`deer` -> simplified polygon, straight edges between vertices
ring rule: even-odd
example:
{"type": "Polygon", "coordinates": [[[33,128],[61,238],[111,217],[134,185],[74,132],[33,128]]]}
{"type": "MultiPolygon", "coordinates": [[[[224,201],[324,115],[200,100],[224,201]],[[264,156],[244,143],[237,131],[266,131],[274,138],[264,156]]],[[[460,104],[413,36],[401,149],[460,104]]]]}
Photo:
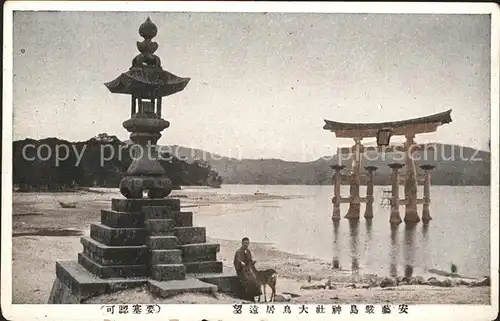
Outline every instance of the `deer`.
{"type": "MultiPolygon", "coordinates": [[[[264,301],[267,302],[266,295],[266,285],[268,285],[271,289],[271,295],[269,303],[270,302],[274,302],[276,293],[276,288],[277,272],[273,269],[269,269],[261,271],[256,271],[256,273],[257,281],[262,288],[262,290],[264,297],[264,301]]],[[[261,296],[262,295],[259,295],[258,302],[260,302],[261,296]]]]}

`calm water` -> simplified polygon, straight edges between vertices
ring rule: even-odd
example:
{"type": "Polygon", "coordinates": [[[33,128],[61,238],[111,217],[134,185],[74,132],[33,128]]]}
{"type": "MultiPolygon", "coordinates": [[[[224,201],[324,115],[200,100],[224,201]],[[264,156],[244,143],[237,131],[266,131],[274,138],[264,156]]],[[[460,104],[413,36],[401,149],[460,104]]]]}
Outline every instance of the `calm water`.
{"type": "MultiPolygon", "coordinates": [[[[272,195],[297,195],[303,198],[282,200],[264,201],[248,204],[215,205],[193,209],[195,216],[195,225],[206,226],[208,236],[223,239],[239,240],[243,236],[248,236],[252,241],[271,243],[279,249],[290,252],[331,261],[335,258],[339,260],[342,268],[349,269],[353,260],[358,262],[361,271],[386,275],[397,273],[402,276],[404,264],[413,264],[415,273],[423,273],[425,269],[433,268],[449,271],[451,263],[456,263],[460,274],[472,276],[489,275],[490,249],[490,222],[489,187],[460,187],[438,186],[431,187],[431,215],[433,219],[426,228],[421,222],[413,228],[409,228],[403,223],[395,229],[391,229],[389,222],[390,208],[380,206],[383,190],[390,187],[375,186],[374,217],[371,223],[362,217],[358,223],[354,224],[343,218],[335,227],[331,219],[333,186],[266,186],[244,185],[225,185],[220,189],[198,190],[201,192],[227,194],[251,194],[257,190],[272,195]],[[217,210],[221,215],[196,215],[197,212],[217,210]]],[[[348,204],[341,204],[341,216],[347,212],[348,204]]],[[[348,196],[348,186],[343,186],[342,195],[348,196]]],[[[404,207],[401,207],[401,216],[404,217],[404,207]]],[[[361,195],[365,195],[365,190],[361,189],[361,195]]],[[[364,214],[363,204],[360,216],[364,214]]],[[[422,192],[419,186],[419,198],[422,192]]],[[[421,205],[418,209],[421,216],[421,205]]],[[[404,195],[402,189],[399,195],[404,195]]]]}

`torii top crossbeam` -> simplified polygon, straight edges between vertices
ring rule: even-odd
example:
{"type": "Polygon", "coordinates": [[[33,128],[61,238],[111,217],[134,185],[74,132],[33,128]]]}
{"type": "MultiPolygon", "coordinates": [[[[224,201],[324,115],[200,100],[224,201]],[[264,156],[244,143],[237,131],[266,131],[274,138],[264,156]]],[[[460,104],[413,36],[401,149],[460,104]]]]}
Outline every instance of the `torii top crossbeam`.
{"type": "Polygon", "coordinates": [[[415,134],[435,132],[440,125],[446,124],[451,122],[451,109],[445,112],[435,114],[428,116],[400,121],[394,121],[378,123],[346,123],[326,120],[323,129],[328,130],[335,133],[336,137],[343,138],[353,138],[376,137],[379,131],[384,129],[388,129],[392,130],[392,135],[405,135],[409,133],[415,134]]]}

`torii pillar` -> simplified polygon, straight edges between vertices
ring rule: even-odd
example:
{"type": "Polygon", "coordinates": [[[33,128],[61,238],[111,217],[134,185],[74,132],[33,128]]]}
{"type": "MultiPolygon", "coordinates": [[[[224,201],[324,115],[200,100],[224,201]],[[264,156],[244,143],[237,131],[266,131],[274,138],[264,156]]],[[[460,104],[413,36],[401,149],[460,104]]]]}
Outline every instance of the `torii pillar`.
{"type": "Polygon", "coordinates": [[[420,168],[424,170],[425,174],[423,190],[423,205],[422,220],[424,224],[427,224],[432,218],[430,215],[430,190],[431,176],[431,172],[435,167],[435,166],[428,164],[424,165],[421,165],[420,168]]]}
{"type": "Polygon", "coordinates": [[[355,143],[352,148],[354,149],[354,156],[352,160],[352,171],[350,185],[350,199],[349,208],[347,213],[344,217],[348,219],[359,219],[360,211],[360,187],[361,183],[360,178],[361,156],[361,148],[362,150],[361,142],[362,138],[354,138],[355,143]]]}
{"type": "Polygon", "coordinates": [[[343,165],[332,165],[331,167],[334,171],[334,195],[332,199],[332,203],[334,204],[333,209],[332,220],[340,220],[340,205],[341,197],[340,193],[341,175],[341,170],[346,167],[343,165]]]}
{"type": "Polygon", "coordinates": [[[374,199],[373,195],[374,187],[374,173],[378,168],[375,166],[366,166],[365,168],[368,172],[367,192],[366,193],[366,204],[365,213],[364,215],[365,219],[372,219],[373,217],[373,203],[374,199]]]}
{"type": "Polygon", "coordinates": [[[404,223],[418,223],[420,220],[417,210],[417,188],[416,169],[414,160],[413,155],[413,151],[415,144],[416,144],[414,140],[415,134],[406,134],[406,144],[405,142],[406,160],[405,158],[407,168],[405,180],[405,202],[406,200],[405,209],[405,214],[404,223]]]}
{"type": "Polygon", "coordinates": [[[399,205],[400,207],[399,190],[399,170],[405,165],[397,163],[387,165],[392,169],[392,193],[391,206],[390,221],[391,225],[396,225],[401,224],[402,220],[400,216],[400,212],[399,205]]]}

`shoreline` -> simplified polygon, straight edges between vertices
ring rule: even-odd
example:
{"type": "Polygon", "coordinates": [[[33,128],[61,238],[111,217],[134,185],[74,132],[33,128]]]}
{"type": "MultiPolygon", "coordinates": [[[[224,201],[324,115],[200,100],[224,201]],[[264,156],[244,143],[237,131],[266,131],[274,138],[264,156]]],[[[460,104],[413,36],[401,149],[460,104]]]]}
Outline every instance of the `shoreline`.
{"type": "MultiPolygon", "coordinates": [[[[13,241],[13,304],[46,304],[55,276],[55,262],[59,260],[76,260],[78,254],[82,249],[79,234],[89,235],[89,223],[99,221],[101,209],[110,208],[109,194],[77,192],[78,193],[46,193],[42,195],[34,193],[27,197],[26,193],[15,193],[13,197],[13,230],[14,234],[13,241]],[[74,209],[62,209],[57,203],[60,199],[77,201],[78,207],[74,209]],[[58,230],[61,234],[53,233],[58,230]]],[[[354,303],[363,302],[378,303],[398,301],[407,304],[439,303],[476,304],[489,304],[491,287],[487,286],[470,287],[458,282],[462,279],[431,274],[436,280],[435,285],[413,284],[400,283],[393,286],[380,287],[380,283],[386,278],[362,270],[358,275],[346,270],[334,271],[328,261],[280,250],[271,243],[262,243],[252,242],[250,246],[258,270],[273,268],[278,272],[277,293],[283,296],[299,295],[289,299],[291,303],[354,303]],[[451,285],[440,283],[449,278],[451,285]]],[[[233,303],[242,301],[220,294],[215,298],[200,294],[188,294],[161,300],[149,297],[147,292],[140,289],[133,289],[99,297],[87,303],[112,302],[124,298],[134,301],[147,300],[164,303],[233,303]]],[[[172,194],[187,194],[187,198],[181,198],[184,205],[197,207],[218,204],[251,204],[255,202],[272,200],[274,196],[230,195],[191,191],[177,191],[172,194]]],[[[221,244],[217,257],[226,266],[232,267],[234,252],[240,247],[240,241],[207,237],[207,241],[221,244]]],[[[221,215],[204,210],[201,215],[221,215]]]]}

